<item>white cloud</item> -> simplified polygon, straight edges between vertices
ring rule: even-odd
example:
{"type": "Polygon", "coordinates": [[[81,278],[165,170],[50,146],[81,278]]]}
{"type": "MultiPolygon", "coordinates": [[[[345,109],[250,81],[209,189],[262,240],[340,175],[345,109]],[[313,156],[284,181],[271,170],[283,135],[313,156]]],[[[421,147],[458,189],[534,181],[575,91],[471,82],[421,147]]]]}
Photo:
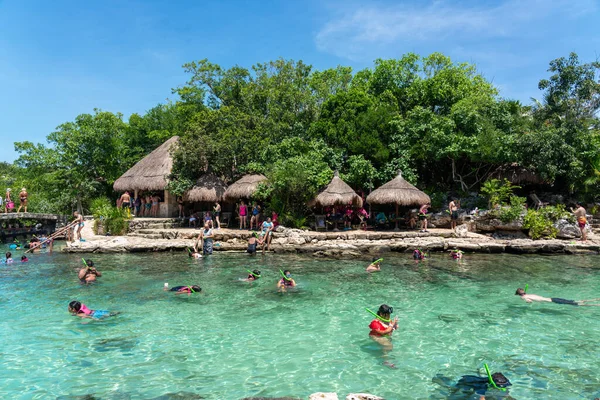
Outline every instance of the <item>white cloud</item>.
{"type": "Polygon", "coordinates": [[[508,0],[491,6],[467,6],[454,4],[450,1],[438,1],[415,5],[406,4],[389,6],[377,5],[355,6],[351,9],[343,9],[333,18],[322,27],[315,37],[315,41],[319,50],[352,59],[361,59],[371,50],[391,45],[433,43],[449,37],[453,39],[480,39],[519,36],[531,23],[543,21],[552,16],[557,16],[574,18],[583,15],[596,9],[596,0],[582,0],[578,1],[562,0],[549,1],[541,0],[508,0]]]}

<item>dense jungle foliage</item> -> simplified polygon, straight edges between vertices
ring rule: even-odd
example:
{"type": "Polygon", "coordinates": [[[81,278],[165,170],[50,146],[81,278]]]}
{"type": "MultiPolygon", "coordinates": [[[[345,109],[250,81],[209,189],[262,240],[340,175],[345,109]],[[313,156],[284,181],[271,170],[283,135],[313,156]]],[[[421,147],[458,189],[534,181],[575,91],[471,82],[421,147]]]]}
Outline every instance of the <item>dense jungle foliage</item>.
{"type": "Polygon", "coordinates": [[[529,105],[499,97],[497,88],[477,71],[474,65],[452,62],[447,56],[437,53],[424,57],[409,53],[398,59],[377,59],[372,68],[356,71],[344,66],[319,71],[302,62],[281,59],[248,67],[225,68],[205,60],[184,64],[190,80],[173,91],[174,101],[158,105],[143,115],[132,114],[126,122],[121,114],[97,110],[60,125],[47,137],[48,144],[14,143],[20,155],[14,165],[0,164],[0,179],[5,186],[29,188],[32,211],[69,212],[76,206],[88,210],[92,199],[103,196],[115,199],[111,184],[128,168],[174,134],[181,136],[181,145],[174,154],[173,187],[183,190],[209,169],[230,183],[248,172],[260,172],[270,177],[270,185],[262,188],[259,196],[270,201],[272,209],[289,211],[301,218],[306,202],[328,183],[336,169],[355,190],[367,192],[394,177],[399,169],[405,178],[430,194],[445,191],[463,192],[478,191],[500,165],[515,164],[528,169],[549,184],[552,191],[579,195],[594,201],[600,186],[600,131],[598,112],[600,105],[599,62],[581,63],[576,54],[550,61],[548,76],[539,82],[540,97],[529,105]]]}

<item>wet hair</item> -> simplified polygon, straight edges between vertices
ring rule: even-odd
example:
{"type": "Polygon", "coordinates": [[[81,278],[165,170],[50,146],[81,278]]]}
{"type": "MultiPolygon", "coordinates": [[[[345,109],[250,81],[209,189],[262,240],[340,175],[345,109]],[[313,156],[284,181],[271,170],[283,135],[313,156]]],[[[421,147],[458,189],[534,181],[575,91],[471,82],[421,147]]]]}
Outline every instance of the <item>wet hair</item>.
{"type": "Polygon", "coordinates": [[[372,259],[372,263],[374,263],[380,259],[380,257],[373,257],[372,259]]]}
{"type": "Polygon", "coordinates": [[[190,290],[194,290],[193,291],[198,293],[201,292],[202,288],[197,285],[193,285],[189,287],[192,289],[190,290]]]}
{"type": "Polygon", "coordinates": [[[385,314],[389,315],[393,313],[393,307],[389,306],[385,304],[382,304],[379,308],[378,312],[376,313],[380,316],[387,315],[385,314]]]}
{"type": "Polygon", "coordinates": [[[256,278],[260,277],[261,273],[262,272],[256,269],[255,268],[252,272],[253,276],[255,276],[255,278],[256,278]]]}
{"type": "Polygon", "coordinates": [[[27,256],[23,255],[22,254],[21,260],[27,260],[27,256]]]}
{"type": "Polygon", "coordinates": [[[12,257],[12,253],[9,251],[10,252],[6,252],[5,255],[7,259],[12,257]]]}
{"type": "Polygon", "coordinates": [[[499,372],[495,372],[497,373],[492,374],[492,378],[495,384],[500,388],[506,387],[511,385],[510,381],[501,373],[499,372]]]}
{"type": "Polygon", "coordinates": [[[70,308],[76,311],[77,312],[79,312],[81,308],[81,302],[77,301],[71,301],[69,304],[69,308],[70,308]]]}
{"type": "Polygon", "coordinates": [[[284,270],[284,275],[287,275],[289,273],[291,276],[291,272],[288,270],[284,270]]]}
{"type": "Polygon", "coordinates": [[[94,265],[94,264],[92,260],[86,260],[86,265],[89,267],[93,267],[94,265]]]}
{"type": "Polygon", "coordinates": [[[524,290],[522,288],[518,288],[515,293],[515,295],[521,295],[519,296],[526,294],[524,290]]]}

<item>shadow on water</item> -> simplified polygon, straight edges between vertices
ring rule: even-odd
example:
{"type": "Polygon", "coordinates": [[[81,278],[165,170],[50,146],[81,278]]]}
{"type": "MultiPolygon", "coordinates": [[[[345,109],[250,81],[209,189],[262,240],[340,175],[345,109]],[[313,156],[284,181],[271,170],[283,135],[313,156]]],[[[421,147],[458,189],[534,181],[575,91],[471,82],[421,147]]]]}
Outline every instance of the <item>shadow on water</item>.
{"type": "Polygon", "coordinates": [[[131,352],[139,342],[137,339],[128,338],[124,337],[118,337],[116,338],[112,338],[96,340],[92,346],[95,351],[102,352],[106,352],[113,351],[117,350],[123,352],[131,352]]]}
{"type": "MultiPolygon", "coordinates": [[[[99,400],[103,399],[120,400],[127,400],[141,398],[135,393],[128,393],[112,392],[112,393],[98,397],[94,394],[80,395],[66,395],[57,397],[56,400],[99,400]]],[[[193,400],[204,399],[204,397],[194,393],[181,391],[183,392],[169,393],[156,397],[148,398],[150,400],[193,400]]]]}

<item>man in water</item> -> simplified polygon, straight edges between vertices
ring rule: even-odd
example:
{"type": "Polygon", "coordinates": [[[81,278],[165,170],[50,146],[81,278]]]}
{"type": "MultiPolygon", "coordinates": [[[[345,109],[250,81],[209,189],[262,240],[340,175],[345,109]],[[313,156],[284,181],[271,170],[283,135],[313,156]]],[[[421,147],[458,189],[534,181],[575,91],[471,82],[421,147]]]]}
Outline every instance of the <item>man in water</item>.
{"type": "Polygon", "coordinates": [[[498,394],[502,397],[510,396],[505,388],[511,385],[510,381],[500,372],[497,372],[490,375],[494,383],[490,382],[488,377],[477,376],[473,375],[463,375],[455,385],[452,385],[452,379],[438,375],[432,379],[433,382],[449,389],[452,393],[448,398],[466,398],[470,399],[477,398],[472,395],[479,395],[478,400],[486,400],[486,394],[490,396],[490,391],[495,392],[494,395],[498,394]],[[465,395],[465,397],[457,397],[460,395],[458,394],[465,395]],[[497,389],[494,389],[494,385],[497,389]]]}
{"type": "Polygon", "coordinates": [[[578,306],[600,306],[600,304],[585,304],[589,302],[600,301],[600,298],[585,300],[570,300],[559,298],[548,298],[533,294],[526,294],[522,288],[518,288],[515,295],[519,295],[522,299],[528,303],[531,303],[535,301],[540,302],[550,302],[558,304],[562,304],[578,306]]]}
{"type": "Polygon", "coordinates": [[[86,260],[86,266],[79,271],[78,276],[82,283],[90,283],[96,281],[96,278],[102,276],[101,272],[94,267],[94,263],[90,260],[86,260]]]}
{"type": "Polygon", "coordinates": [[[572,207],[571,210],[577,219],[578,226],[581,232],[581,241],[585,242],[587,240],[586,227],[587,222],[586,215],[586,211],[584,207],[580,204],[576,203],[577,210],[576,208],[575,211],[572,207]]]}

